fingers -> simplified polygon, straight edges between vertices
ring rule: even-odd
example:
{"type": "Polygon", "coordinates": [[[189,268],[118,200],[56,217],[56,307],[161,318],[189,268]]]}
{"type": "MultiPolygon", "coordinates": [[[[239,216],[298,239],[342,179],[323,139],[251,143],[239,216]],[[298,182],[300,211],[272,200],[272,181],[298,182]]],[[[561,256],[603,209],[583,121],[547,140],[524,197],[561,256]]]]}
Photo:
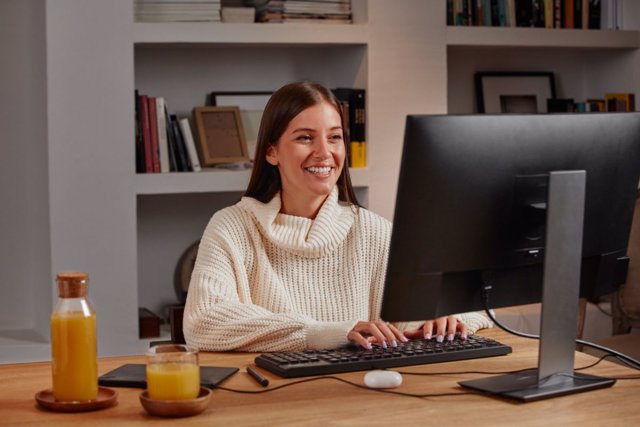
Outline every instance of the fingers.
{"type": "Polygon", "coordinates": [[[387,348],[388,344],[395,348],[397,345],[397,340],[408,341],[402,332],[398,330],[395,326],[381,320],[373,322],[367,322],[361,321],[357,323],[347,336],[348,339],[361,345],[366,348],[370,349],[372,348],[371,341],[379,343],[383,348],[387,348]]]}
{"type": "Polygon", "coordinates": [[[459,331],[462,338],[466,340],[467,334],[467,329],[465,324],[459,322],[455,316],[451,315],[452,316],[441,317],[434,320],[425,321],[423,326],[424,338],[429,340],[435,332],[437,342],[443,342],[445,339],[451,342],[454,338],[456,331],[459,331]]]}

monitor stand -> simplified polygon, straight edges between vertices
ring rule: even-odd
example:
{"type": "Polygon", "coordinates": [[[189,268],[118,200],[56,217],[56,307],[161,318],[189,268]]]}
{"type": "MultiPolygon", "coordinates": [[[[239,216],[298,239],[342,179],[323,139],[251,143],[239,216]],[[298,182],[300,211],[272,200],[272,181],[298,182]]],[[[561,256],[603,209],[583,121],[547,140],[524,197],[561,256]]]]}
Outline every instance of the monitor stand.
{"type": "Polygon", "coordinates": [[[538,368],[516,373],[475,380],[459,382],[462,386],[527,402],[594,389],[607,387],[614,384],[615,380],[584,374],[574,373],[574,361],[579,293],[586,178],[586,171],[557,171],[549,174],[542,303],[540,338],[538,368]]]}

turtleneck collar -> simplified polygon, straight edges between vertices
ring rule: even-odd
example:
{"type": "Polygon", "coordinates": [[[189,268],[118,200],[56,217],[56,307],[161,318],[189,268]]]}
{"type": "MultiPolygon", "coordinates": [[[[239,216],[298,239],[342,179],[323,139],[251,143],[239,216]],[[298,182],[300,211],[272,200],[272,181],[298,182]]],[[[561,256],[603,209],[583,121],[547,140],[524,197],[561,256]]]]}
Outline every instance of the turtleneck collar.
{"type": "Polygon", "coordinates": [[[253,198],[243,197],[239,205],[251,213],[255,220],[262,234],[270,241],[280,247],[302,256],[313,258],[332,252],[344,241],[355,219],[353,207],[341,205],[338,199],[338,189],[334,188],[323,204],[315,219],[294,216],[280,213],[281,205],[281,196],[279,192],[269,203],[262,203],[253,198]]]}

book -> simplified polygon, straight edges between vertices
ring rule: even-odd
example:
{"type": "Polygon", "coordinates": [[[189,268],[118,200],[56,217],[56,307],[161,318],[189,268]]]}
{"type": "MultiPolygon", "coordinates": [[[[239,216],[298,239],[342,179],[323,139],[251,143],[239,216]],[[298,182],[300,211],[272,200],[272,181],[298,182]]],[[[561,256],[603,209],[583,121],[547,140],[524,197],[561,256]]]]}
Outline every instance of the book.
{"type": "Polygon", "coordinates": [[[533,26],[533,5],[532,0],[515,0],[516,12],[516,26],[521,27],[529,27],[533,26]]]}
{"type": "Polygon", "coordinates": [[[349,151],[350,167],[357,168],[361,168],[366,167],[366,130],[365,89],[343,88],[337,88],[333,90],[334,94],[339,101],[347,102],[349,106],[349,151]]]}
{"type": "Polygon", "coordinates": [[[588,11],[588,29],[601,29],[601,0],[589,0],[588,11]]]}
{"type": "Polygon", "coordinates": [[[586,108],[587,112],[604,112],[605,110],[605,100],[603,99],[587,99],[586,102],[586,108]]]}
{"type": "Polygon", "coordinates": [[[179,120],[180,128],[186,148],[187,154],[193,171],[196,172],[201,171],[201,167],[198,155],[190,125],[188,118],[183,118],[179,120]]]}
{"type": "Polygon", "coordinates": [[[563,28],[574,28],[575,23],[574,18],[575,9],[574,0],[564,0],[564,15],[563,28]]]}
{"type": "Polygon", "coordinates": [[[142,125],[141,108],[140,95],[137,89],[134,91],[135,119],[135,142],[136,164],[136,173],[145,173],[144,154],[144,144],[142,132],[142,125]]]}
{"type": "Polygon", "coordinates": [[[155,97],[149,96],[147,97],[148,105],[149,127],[151,152],[152,168],[151,172],[156,173],[160,173],[159,147],[158,142],[157,114],[156,113],[156,101],[155,97]]]}
{"type": "Polygon", "coordinates": [[[547,101],[547,112],[551,113],[574,112],[574,100],[571,98],[548,98],[547,101]]]}
{"type": "Polygon", "coordinates": [[[173,130],[171,126],[170,116],[167,109],[165,103],[165,131],[167,135],[169,153],[170,171],[175,172],[180,171],[178,166],[177,155],[177,146],[174,135],[173,130]]]}
{"type": "Polygon", "coordinates": [[[176,142],[177,152],[177,163],[179,166],[179,171],[187,172],[192,170],[187,155],[187,153],[182,133],[176,115],[170,115],[171,128],[176,142]]]}
{"type": "Polygon", "coordinates": [[[607,111],[626,112],[631,112],[635,111],[635,97],[633,93],[606,93],[605,96],[607,111]]]}
{"type": "Polygon", "coordinates": [[[156,120],[157,126],[158,148],[160,168],[160,173],[166,173],[170,171],[169,150],[167,136],[167,128],[165,116],[165,99],[161,97],[156,97],[156,120]]]}
{"type": "Polygon", "coordinates": [[[140,114],[142,134],[143,139],[144,157],[145,167],[144,171],[147,173],[152,173],[153,171],[151,138],[150,129],[150,121],[148,109],[148,99],[147,95],[139,95],[140,109],[141,114],[140,114]]]}

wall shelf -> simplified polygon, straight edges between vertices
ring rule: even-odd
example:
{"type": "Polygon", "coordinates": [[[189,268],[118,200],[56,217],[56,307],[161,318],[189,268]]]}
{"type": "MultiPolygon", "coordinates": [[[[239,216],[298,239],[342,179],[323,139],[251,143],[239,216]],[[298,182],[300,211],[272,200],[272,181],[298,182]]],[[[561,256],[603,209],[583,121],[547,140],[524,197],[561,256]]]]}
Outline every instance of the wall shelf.
{"type": "Polygon", "coordinates": [[[496,27],[448,26],[446,30],[446,40],[449,47],[465,46],[480,47],[524,47],[567,48],[583,48],[587,49],[600,48],[625,49],[634,49],[639,47],[639,41],[640,37],[638,31],[612,31],[564,29],[496,27]]]}
{"type": "MultiPolygon", "coordinates": [[[[136,195],[169,194],[212,192],[244,192],[249,182],[251,170],[244,170],[238,171],[218,169],[209,169],[199,172],[182,172],[147,174],[137,174],[135,180],[136,195]]],[[[367,168],[349,169],[353,187],[365,187],[369,185],[369,174],[367,168]]]]}
{"type": "Polygon", "coordinates": [[[133,30],[133,40],[135,44],[242,44],[263,45],[276,44],[281,46],[294,45],[366,45],[368,38],[368,29],[367,24],[270,24],[249,23],[245,24],[212,23],[135,23],[133,30]]]}

